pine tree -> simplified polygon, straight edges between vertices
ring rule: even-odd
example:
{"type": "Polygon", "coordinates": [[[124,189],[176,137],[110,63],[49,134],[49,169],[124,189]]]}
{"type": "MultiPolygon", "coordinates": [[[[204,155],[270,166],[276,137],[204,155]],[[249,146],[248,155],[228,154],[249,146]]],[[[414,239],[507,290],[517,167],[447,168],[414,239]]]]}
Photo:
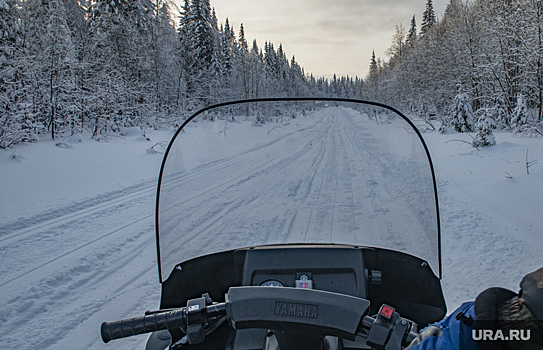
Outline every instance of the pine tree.
{"type": "Polygon", "coordinates": [[[264,61],[266,68],[266,72],[269,78],[270,77],[274,78],[276,77],[275,66],[276,58],[276,54],[273,43],[269,42],[265,42],[264,51],[264,61]]]}
{"type": "Polygon", "coordinates": [[[496,143],[495,137],[491,131],[496,128],[495,123],[491,116],[491,112],[488,108],[481,109],[481,115],[478,120],[476,127],[477,133],[473,142],[473,145],[477,148],[487,146],[494,146],[496,143]]]}
{"type": "Polygon", "coordinates": [[[218,19],[216,13],[215,8],[212,8],[211,22],[212,30],[215,33],[219,33],[218,19]]]}
{"type": "Polygon", "coordinates": [[[240,27],[238,40],[239,54],[240,63],[239,64],[239,69],[240,71],[238,75],[241,81],[240,81],[243,92],[243,98],[249,98],[250,92],[249,71],[249,55],[248,44],[245,35],[243,24],[241,24],[240,27]]]}
{"type": "Polygon", "coordinates": [[[201,70],[211,62],[211,55],[213,40],[211,14],[211,9],[209,0],[193,0],[190,5],[189,12],[189,36],[191,53],[195,58],[196,69],[201,70]]]}
{"type": "Polygon", "coordinates": [[[233,67],[235,58],[234,45],[235,37],[234,39],[234,34],[230,26],[228,18],[226,18],[224,29],[222,32],[222,53],[224,57],[224,74],[229,77],[232,75],[233,67]]]}
{"type": "Polygon", "coordinates": [[[280,43],[278,48],[277,51],[275,64],[275,68],[274,69],[276,73],[277,78],[279,81],[281,85],[282,85],[286,77],[286,72],[288,68],[288,61],[287,59],[281,43],[280,43]]]}
{"type": "Polygon", "coordinates": [[[211,8],[209,0],[193,0],[190,4],[188,15],[187,31],[186,36],[188,50],[187,54],[189,62],[186,67],[187,71],[187,86],[188,92],[193,98],[195,102],[200,105],[205,105],[209,93],[207,84],[210,72],[209,68],[211,64],[213,53],[213,34],[211,16],[211,8]]]}
{"type": "Polygon", "coordinates": [[[517,99],[516,105],[512,113],[511,118],[510,125],[515,133],[521,133],[527,131],[528,128],[529,130],[530,113],[528,109],[524,95],[519,93],[517,99]]]}
{"type": "Polygon", "coordinates": [[[248,44],[246,39],[244,29],[243,24],[242,22],[240,26],[239,37],[238,41],[239,45],[240,53],[241,57],[246,57],[248,53],[248,44]]]}
{"type": "Polygon", "coordinates": [[[469,98],[467,94],[463,92],[463,88],[460,84],[458,87],[458,93],[454,99],[453,104],[449,108],[448,112],[449,124],[452,127],[458,132],[472,132],[474,127],[474,120],[473,113],[469,98]]]}
{"type": "Polygon", "coordinates": [[[411,21],[410,28],[407,35],[406,40],[406,44],[409,46],[407,47],[411,47],[416,43],[417,39],[416,19],[414,15],[411,21]]]}
{"type": "Polygon", "coordinates": [[[181,8],[179,16],[179,23],[178,32],[181,40],[185,39],[186,35],[186,31],[188,30],[188,26],[190,17],[189,18],[190,5],[190,1],[188,0],[184,0],[184,2],[181,8]]]}
{"type": "Polygon", "coordinates": [[[249,61],[250,97],[253,98],[258,98],[261,91],[260,86],[262,81],[263,69],[263,61],[262,54],[257,44],[256,38],[255,40],[254,38],[251,50],[249,56],[249,61]]]}
{"type": "Polygon", "coordinates": [[[509,128],[509,118],[507,110],[507,107],[503,97],[498,97],[496,102],[493,108],[492,109],[491,118],[495,121],[497,125],[500,129],[504,129],[509,128]]]}
{"type": "Polygon", "coordinates": [[[371,77],[375,77],[378,75],[379,71],[378,65],[376,59],[375,53],[376,52],[372,51],[372,55],[370,63],[370,70],[369,68],[370,79],[371,77]]]}
{"type": "Polygon", "coordinates": [[[422,35],[426,34],[431,27],[437,22],[435,11],[433,5],[432,0],[427,0],[425,12],[424,10],[423,15],[421,29],[421,33],[422,35]]]}
{"type": "Polygon", "coordinates": [[[231,34],[229,22],[227,17],[224,28],[221,32],[221,39],[222,37],[221,47],[223,59],[223,74],[229,79],[232,74],[233,64],[233,52],[232,48],[233,38],[231,38],[231,34]]]}

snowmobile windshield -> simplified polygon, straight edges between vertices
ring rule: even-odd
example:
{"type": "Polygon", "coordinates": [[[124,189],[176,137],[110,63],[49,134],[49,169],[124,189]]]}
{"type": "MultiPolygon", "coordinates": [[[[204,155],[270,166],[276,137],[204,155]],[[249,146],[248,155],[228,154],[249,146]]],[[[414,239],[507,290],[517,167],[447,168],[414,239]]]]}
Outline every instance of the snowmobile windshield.
{"type": "Polygon", "coordinates": [[[330,243],[383,248],[408,253],[426,261],[437,276],[441,275],[439,225],[435,179],[428,151],[420,134],[408,119],[390,107],[367,102],[335,99],[268,99],[234,102],[203,109],[188,118],[174,136],[166,151],[159,178],[156,219],[159,270],[161,282],[166,280],[177,264],[195,257],[232,249],[269,244],[330,243]]]}

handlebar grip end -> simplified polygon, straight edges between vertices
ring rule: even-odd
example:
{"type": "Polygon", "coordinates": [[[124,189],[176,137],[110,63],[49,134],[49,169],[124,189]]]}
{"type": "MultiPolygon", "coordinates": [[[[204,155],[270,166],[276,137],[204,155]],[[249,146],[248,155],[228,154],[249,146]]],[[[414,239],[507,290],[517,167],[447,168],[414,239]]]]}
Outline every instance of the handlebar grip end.
{"type": "Polygon", "coordinates": [[[104,343],[107,343],[113,339],[111,336],[111,324],[108,322],[103,322],[101,325],[101,330],[100,328],[101,333],[101,337],[104,343]]]}

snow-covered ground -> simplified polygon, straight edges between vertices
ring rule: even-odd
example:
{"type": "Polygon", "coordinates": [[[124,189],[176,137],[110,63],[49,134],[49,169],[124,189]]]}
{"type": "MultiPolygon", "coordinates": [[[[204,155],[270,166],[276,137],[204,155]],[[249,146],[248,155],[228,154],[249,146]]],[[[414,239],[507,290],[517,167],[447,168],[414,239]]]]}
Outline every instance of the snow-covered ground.
{"type": "MultiPolygon", "coordinates": [[[[145,310],[158,308],[160,294],[156,257],[154,219],[156,183],[162,155],[146,152],[150,147],[161,141],[169,141],[173,132],[147,132],[148,141],[138,129],[128,129],[122,138],[114,137],[108,142],[98,142],[83,134],[83,142],[64,140],[71,148],[55,146],[58,141],[43,140],[37,144],[21,145],[0,154],[0,349],[143,349],[147,336],[139,336],[104,345],[99,336],[100,322],[141,315],[145,310]]],[[[479,151],[457,140],[471,140],[467,134],[425,132],[424,136],[433,159],[437,177],[441,212],[443,247],[443,286],[449,312],[491,285],[516,290],[523,275],[542,266],[543,236],[543,138],[512,137],[510,133],[495,133],[498,145],[479,151]],[[526,174],[526,152],[528,148],[528,160],[540,160],[526,174]]],[[[228,123],[228,137],[247,125],[241,123],[228,123]]],[[[276,124],[264,124],[259,131],[266,136],[276,124]]]]}

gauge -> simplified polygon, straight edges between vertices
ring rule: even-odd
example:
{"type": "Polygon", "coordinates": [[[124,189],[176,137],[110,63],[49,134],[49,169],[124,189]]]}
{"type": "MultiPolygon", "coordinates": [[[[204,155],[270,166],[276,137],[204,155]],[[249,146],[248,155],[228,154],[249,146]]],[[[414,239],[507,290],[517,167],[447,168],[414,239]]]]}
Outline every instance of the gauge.
{"type": "Polygon", "coordinates": [[[285,287],[285,286],[281,281],[277,280],[269,279],[259,284],[259,286],[272,287],[285,287]]]}

